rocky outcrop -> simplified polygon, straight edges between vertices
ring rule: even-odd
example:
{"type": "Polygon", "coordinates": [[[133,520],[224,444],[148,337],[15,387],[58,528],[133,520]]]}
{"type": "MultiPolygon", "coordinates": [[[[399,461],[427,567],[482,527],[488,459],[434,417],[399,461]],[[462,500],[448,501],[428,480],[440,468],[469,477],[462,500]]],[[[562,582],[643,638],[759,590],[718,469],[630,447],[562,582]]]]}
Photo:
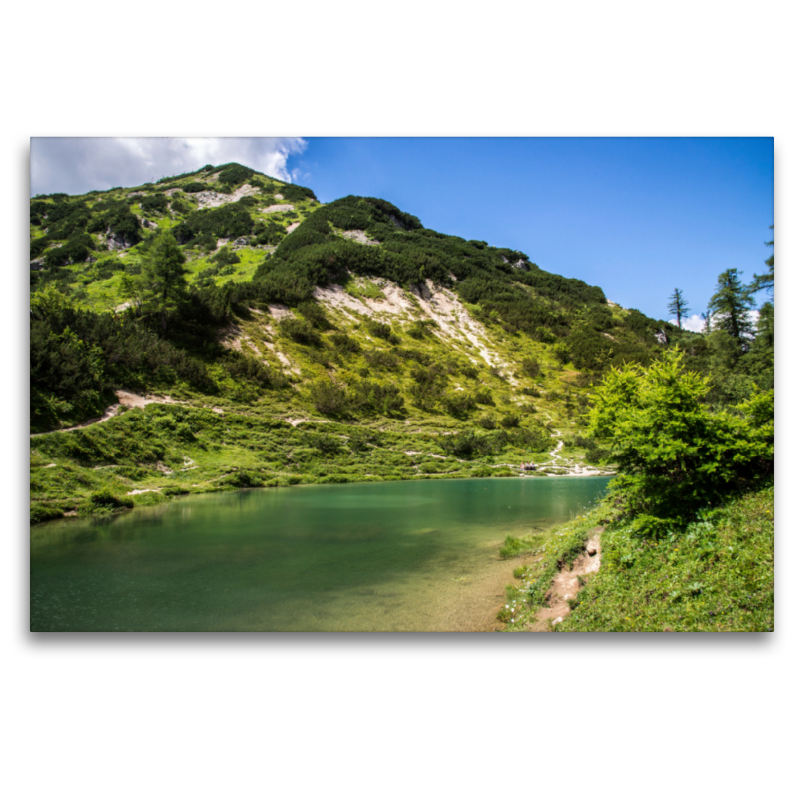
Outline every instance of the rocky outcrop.
{"type": "Polygon", "coordinates": [[[277,204],[266,207],[262,209],[262,213],[270,214],[271,213],[286,212],[294,210],[294,205],[290,204],[277,204]]]}
{"type": "Polygon", "coordinates": [[[118,250],[127,249],[137,243],[134,240],[110,230],[108,230],[106,234],[106,243],[110,250],[118,250]]]}
{"type": "Polygon", "coordinates": [[[243,197],[259,193],[259,189],[248,184],[244,184],[230,194],[226,194],[213,191],[203,191],[192,194],[192,198],[198,203],[200,209],[217,207],[237,201],[243,197]]]}
{"type": "Polygon", "coordinates": [[[370,239],[363,230],[350,230],[342,232],[342,237],[351,240],[367,245],[380,245],[379,241],[370,239]]]}

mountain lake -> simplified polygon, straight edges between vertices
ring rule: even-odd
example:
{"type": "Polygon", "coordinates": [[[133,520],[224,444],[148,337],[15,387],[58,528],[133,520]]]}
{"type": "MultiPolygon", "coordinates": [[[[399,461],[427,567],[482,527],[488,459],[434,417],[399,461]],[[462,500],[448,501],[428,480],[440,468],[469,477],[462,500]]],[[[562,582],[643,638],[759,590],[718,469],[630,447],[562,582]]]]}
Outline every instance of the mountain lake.
{"type": "Polygon", "coordinates": [[[175,498],[171,502],[103,519],[60,520],[32,527],[30,540],[30,623],[32,631],[488,631],[499,626],[495,619],[519,559],[500,560],[498,551],[506,537],[543,531],[586,510],[606,492],[608,477],[552,477],[415,481],[302,486],[251,490],[175,498]]]}

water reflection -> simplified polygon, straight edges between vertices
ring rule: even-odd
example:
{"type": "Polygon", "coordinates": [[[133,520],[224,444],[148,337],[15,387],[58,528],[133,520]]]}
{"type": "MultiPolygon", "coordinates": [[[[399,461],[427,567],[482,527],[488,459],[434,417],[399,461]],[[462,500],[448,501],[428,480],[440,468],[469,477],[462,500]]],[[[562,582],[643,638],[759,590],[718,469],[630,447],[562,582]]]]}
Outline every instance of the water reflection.
{"type": "Polygon", "coordinates": [[[35,630],[435,630],[443,593],[459,590],[455,580],[472,579],[497,561],[497,549],[507,534],[522,535],[564,520],[591,504],[608,483],[606,478],[534,479],[491,479],[303,487],[177,498],[168,504],[101,521],[62,521],[35,527],[31,534],[31,623],[35,630]]]}

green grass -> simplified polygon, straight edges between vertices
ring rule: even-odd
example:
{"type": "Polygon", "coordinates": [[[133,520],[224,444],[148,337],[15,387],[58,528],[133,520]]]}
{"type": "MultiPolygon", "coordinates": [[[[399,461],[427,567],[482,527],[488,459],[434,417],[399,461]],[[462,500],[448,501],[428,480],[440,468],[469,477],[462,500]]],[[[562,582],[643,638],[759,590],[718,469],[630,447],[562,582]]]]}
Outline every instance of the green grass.
{"type": "Polygon", "coordinates": [[[774,627],[774,486],[737,497],[705,515],[704,519],[660,541],[644,540],[632,534],[632,525],[609,530],[603,535],[603,567],[578,596],[579,604],[561,626],[561,630],[658,631],[771,631],[774,627]]]}
{"type": "Polygon", "coordinates": [[[343,287],[347,293],[357,299],[374,299],[383,300],[384,296],[380,288],[375,282],[363,278],[357,281],[351,277],[343,287]]]}
{"type": "MultiPolygon", "coordinates": [[[[573,610],[556,629],[560,631],[697,631],[770,631],[774,629],[774,486],[736,496],[720,508],[708,510],[698,521],[664,539],[655,540],[636,535],[635,522],[608,525],[601,536],[602,559],[600,572],[583,577],[584,586],[572,604],[573,610]]],[[[535,559],[514,572],[520,583],[508,588],[514,603],[514,621],[507,629],[521,631],[545,602],[545,596],[557,572],[579,555],[593,531],[613,513],[607,502],[596,509],[547,534],[507,540],[500,554],[509,557],[526,553],[535,559]]],[[[510,623],[511,615],[503,609],[500,619],[510,623]]]]}

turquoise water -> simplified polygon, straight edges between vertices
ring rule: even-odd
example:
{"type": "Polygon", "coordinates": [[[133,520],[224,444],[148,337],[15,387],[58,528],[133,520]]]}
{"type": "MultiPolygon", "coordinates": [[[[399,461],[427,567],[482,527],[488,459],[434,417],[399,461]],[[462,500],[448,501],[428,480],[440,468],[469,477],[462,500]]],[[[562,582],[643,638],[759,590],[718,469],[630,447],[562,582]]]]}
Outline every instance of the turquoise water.
{"type": "Polygon", "coordinates": [[[608,478],[581,478],[440,480],[263,489],[174,499],[171,503],[105,520],[64,520],[34,527],[31,532],[31,631],[404,631],[464,630],[469,589],[506,564],[498,563],[497,552],[506,535],[522,535],[569,519],[604,493],[608,478]]]}

